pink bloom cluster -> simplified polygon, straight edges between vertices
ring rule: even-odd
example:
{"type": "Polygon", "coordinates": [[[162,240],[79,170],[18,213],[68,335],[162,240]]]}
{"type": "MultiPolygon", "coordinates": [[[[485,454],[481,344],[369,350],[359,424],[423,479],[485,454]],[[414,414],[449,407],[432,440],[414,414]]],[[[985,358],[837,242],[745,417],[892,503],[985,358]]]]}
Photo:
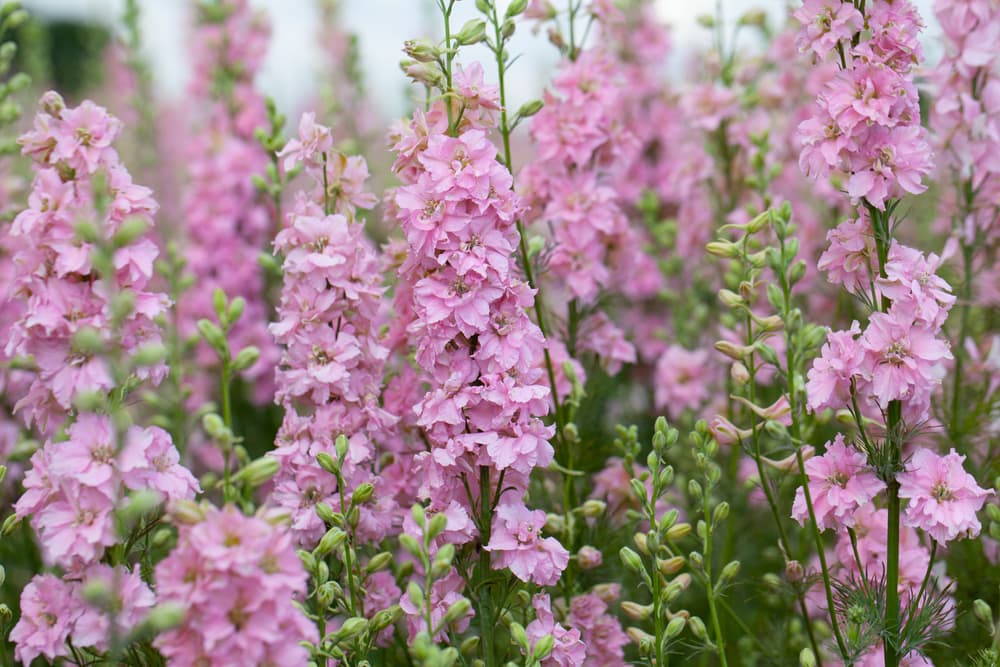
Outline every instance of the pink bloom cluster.
{"type": "Polygon", "coordinates": [[[268,664],[277,667],[299,667],[307,662],[309,654],[300,641],[317,642],[315,626],[293,604],[305,597],[307,576],[295,551],[291,535],[277,518],[271,519],[264,515],[247,516],[231,505],[221,509],[205,506],[203,519],[193,524],[180,522],[177,546],[156,566],[155,577],[158,600],[183,605],[187,611],[182,625],[158,636],[154,643],[172,665],[210,664],[225,667],[268,664]]]}
{"type": "Polygon", "coordinates": [[[609,609],[609,604],[620,599],[620,587],[617,583],[599,587],[592,592],[577,596],[570,603],[570,612],[566,620],[567,627],[578,630],[586,648],[586,659],[582,664],[589,667],[620,665],[625,664],[624,649],[629,642],[619,620],[609,609]]]}
{"type": "MultiPolygon", "coordinates": [[[[383,368],[388,352],[379,337],[379,310],[384,289],[373,245],[364,237],[364,225],[355,219],[355,206],[372,207],[375,198],[362,189],[368,174],[363,157],[346,157],[334,151],[330,129],[316,123],[313,114],[303,114],[297,139],[290,140],[281,154],[288,170],[301,163],[314,184],[314,192],[299,192],[285,228],[275,238],[275,250],[283,256],[283,287],[277,321],[270,330],[284,350],[277,372],[277,401],[285,408],[285,417],[273,455],[282,463],[271,494],[271,503],[291,513],[293,534],[300,545],[311,546],[324,534],[325,526],[314,510],[321,501],[340,509],[340,490],[348,497],[358,485],[368,482],[382,484],[374,475],[375,455],[374,438],[392,426],[394,419],[379,405],[383,368]],[[321,468],[315,459],[321,452],[337,458],[333,442],[341,433],[349,438],[349,449],[341,470],[349,489],[338,490],[335,476],[321,468]]],[[[361,537],[379,542],[386,535],[396,513],[388,500],[366,504],[358,530],[361,537]]]]}
{"type": "Polygon", "coordinates": [[[167,432],[157,427],[130,427],[124,436],[124,445],[119,452],[111,420],[108,416],[84,413],[68,428],[66,441],[50,440],[31,457],[32,466],[23,480],[24,492],[15,505],[15,512],[19,519],[30,516],[47,562],[74,571],[99,560],[105,549],[118,541],[113,514],[126,490],[154,490],[166,501],[193,498],[200,488],[190,472],[179,463],[179,455],[167,432]]]}
{"type": "Polygon", "coordinates": [[[877,271],[877,260],[870,256],[869,233],[861,222],[848,221],[840,226],[844,233],[831,233],[831,245],[824,257],[826,270],[857,294],[869,294],[873,303],[892,302],[888,312],[873,312],[864,331],[855,323],[848,331],[832,332],[808,375],[807,387],[809,408],[813,410],[850,408],[853,395],[863,407],[885,410],[891,401],[903,401],[905,417],[912,423],[923,421],[929,414],[931,397],[945,375],[944,361],[953,358],[947,342],[937,336],[955,300],[948,285],[936,272],[941,262],[936,255],[925,256],[918,251],[894,241],[890,248],[882,276],[874,277],[871,271],[877,271]]]}
{"type": "MultiPolygon", "coordinates": [[[[45,94],[33,128],[19,139],[24,154],[32,157],[34,176],[27,208],[18,214],[9,230],[16,251],[13,258],[16,273],[13,296],[25,305],[11,325],[5,355],[33,358],[38,369],[26,393],[15,406],[27,424],[49,433],[62,423],[80,392],[109,390],[113,382],[105,359],[75,344],[74,337],[87,329],[109,344],[111,317],[109,298],[104,280],[114,280],[116,290],[132,294],[134,306],[117,333],[125,355],[160,341],[160,330],[155,320],[166,312],[169,302],[163,294],[148,290],[158,249],[143,233],[113,252],[111,276],[103,275],[93,264],[94,243],[81,239],[76,227],[84,222],[109,244],[127,220],[151,225],[157,208],[150,189],[134,184],[112,145],[122,127],[118,120],[90,101],[69,109],[56,93],[45,94]]],[[[158,383],[167,373],[165,364],[136,369],[138,377],[158,383]]]]}
{"type": "MultiPolygon", "coordinates": [[[[207,108],[207,115],[189,135],[187,184],[183,196],[183,215],[186,245],[183,255],[198,287],[181,295],[179,301],[182,335],[196,334],[196,323],[201,318],[215,319],[211,295],[220,287],[230,299],[240,296],[246,300],[245,312],[230,333],[230,345],[237,350],[253,345],[260,349],[260,359],[241,375],[252,385],[255,402],[266,403],[273,399],[273,370],[279,353],[265,326],[270,314],[265,294],[266,282],[257,259],[274,233],[276,216],[269,198],[255,188],[252,177],[264,174],[270,158],[253,133],[268,122],[263,98],[254,88],[254,78],[266,53],[270,27],[262,15],[253,13],[248,0],[223,0],[202,15],[194,41],[194,73],[189,93],[207,108]]],[[[214,391],[214,375],[197,370],[217,368],[216,353],[205,343],[198,345],[193,377],[194,401],[204,401],[214,391]]]]}
{"type": "Polygon", "coordinates": [[[532,604],[535,614],[535,619],[525,627],[526,634],[533,647],[546,635],[552,636],[554,640],[554,647],[548,658],[542,661],[542,667],[580,667],[585,664],[586,654],[586,646],[581,640],[580,630],[576,629],[568,629],[555,621],[551,608],[551,602],[549,596],[545,594],[537,594],[532,599],[532,604]]]}
{"type": "Polygon", "coordinates": [[[78,648],[91,647],[102,652],[108,649],[108,640],[111,635],[111,623],[115,623],[118,636],[123,636],[140,624],[155,602],[155,595],[136,572],[95,563],[89,567],[76,579],[63,579],[51,574],[37,575],[24,589],[21,596],[21,618],[11,631],[10,638],[15,645],[15,658],[26,666],[40,656],[50,661],[70,656],[68,639],[78,648]],[[112,592],[111,606],[115,610],[113,618],[87,603],[83,595],[84,586],[97,584],[112,592]]]}
{"type": "Polygon", "coordinates": [[[833,172],[843,175],[847,192],[854,201],[863,199],[878,209],[884,209],[886,200],[906,192],[915,194],[926,190],[921,179],[932,169],[931,154],[925,131],[921,127],[917,92],[912,80],[912,66],[922,58],[917,36],[922,26],[919,15],[908,0],[874,0],[868,4],[864,15],[849,3],[832,0],[809,0],[794,15],[804,27],[801,34],[803,47],[810,46],[818,56],[827,57],[835,48],[842,66],[841,71],[824,86],[817,99],[816,114],[798,126],[803,145],[800,161],[803,171],[814,177],[825,177],[833,172]],[[857,36],[861,37],[854,46],[851,41],[857,36]]]}
{"type": "MultiPolygon", "coordinates": [[[[566,290],[567,298],[579,303],[583,313],[604,293],[622,293],[634,299],[654,293],[659,285],[655,278],[660,272],[642,250],[643,240],[628,219],[618,183],[634,161],[640,144],[624,123],[619,102],[628,84],[614,55],[596,47],[580,53],[575,60],[564,60],[550,90],[544,94],[545,107],[532,119],[531,132],[537,151],[536,158],[520,172],[520,183],[531,206],[527,218],[550,229],[552,247],[547,259],[546,271],[558,282],[552,287],[566,290]],[[635,278],[640,276],[654,281],[649,286],[635,278]]],[[[572,356],[583,350],[595,353],[614,374],[623,364],[636,362],[636,350],[625,338],[624,332],[602,312],[585,318],[574,341],[579,350],[569,350],[572,356]]]]}
{"type": "MultiPolygon", "coordinates": [[[[531,516],[521,501],[531,471],[552,461],[551,429],[540,420],[548,412],[549,394],[542,367],[544,341],[540,331],[525,313],[535,299],[532,291],[517,275],[518,232],[514,220],[524,211],[520,198],[511,190],[512,174],[497,161],[497,149],[488,136],[499,103],[497,89],[484,83],[481,67],[457,68],[453,87],[462,100],[461,122],[450,133],[447,109],[439,100],[426,112],[416,111],[412,120],[394,132],[395,171],[404,182],[391,196],[391,205],[405,237],[407,249],[395,293],[396,316],[401,325],[396,327],[397,344],[408,338],[427,389],[413,409],[429,450],[415,457],[416,473],[421,480],[419,495],[430,500],[430,512],[440,512],[456,506],[469,517],[475,513],[468,493],[497,495],[502,487],[500,503],[511,516],[531,516]],[[479,484],[483,472],[488,485],[479,484]]],[[[568,558],[565,549],[541,540],[506,539],[513,529],[498,512],[489,544],[496,567],[511,565],[525,579],[547,584],[557,579],[568,558]]],[[[453,536],[458,544],[472,539],[472,531],[453,536]]]]}

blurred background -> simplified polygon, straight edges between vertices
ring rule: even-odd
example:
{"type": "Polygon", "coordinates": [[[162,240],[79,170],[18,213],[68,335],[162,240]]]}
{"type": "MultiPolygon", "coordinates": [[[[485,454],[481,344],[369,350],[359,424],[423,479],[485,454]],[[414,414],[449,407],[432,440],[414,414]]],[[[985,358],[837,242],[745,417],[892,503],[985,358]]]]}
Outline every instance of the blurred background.
{"type": "MultiPolygon", "coordinates": [[[[398,67],[403,41],[421,35],[435,35],[439,32],[433,0],[338,0],[340,28],[356,35],[359,61],[372,105],[390,119],[407,111],[407,85],[398,67]]],[[[273,96],[282,109],[295,114],[314,97],[314,90],[323,59],[318,39],[321,17],[318,0],[250,0],[252,4],[266,11],[272,20],[273,38],[259,83],[264,93],[273,96]]],[[[81,89],[84,78],[100,76],[102,50],[110,36],[120,30],[125,0],[22,0],[25,7],[48,29],[52,70],[67,80],[78,76],[80,81],[56,80],[62,90],[81,89]]],[[[189,71],[188,44],[191,2],[187,0],[139,0],[144,55],[152,68],[156,92],[167,102],[182,100],[189,71]]],[[[697,24],[697,16],[721,10],[724,21],[731,24],[749,9],[765,9],[775,21],[785,12],[786,0],[658,0],[657,9],[662,19],[671,26],[674,43],[682,53],[709,40],[708,32],[697,24]]],[[[544,36],[523,28],[514,38],[514,51],[524,54],[512,71],[510,95],[513,107],[539,95],[558,56],[544,36]]],[[[455,21],[459,24],[476,14],[472,0],[459,1],[455,21]]],[[[916,0],[924,16],[929,16],[932,0],[916,0]]],[[[463,52],[463,58],[477,51],[488,56],[482,47],[463,52]]],[[[684,64],[676,59],[669,66],[677,70],[684,64]]]]}

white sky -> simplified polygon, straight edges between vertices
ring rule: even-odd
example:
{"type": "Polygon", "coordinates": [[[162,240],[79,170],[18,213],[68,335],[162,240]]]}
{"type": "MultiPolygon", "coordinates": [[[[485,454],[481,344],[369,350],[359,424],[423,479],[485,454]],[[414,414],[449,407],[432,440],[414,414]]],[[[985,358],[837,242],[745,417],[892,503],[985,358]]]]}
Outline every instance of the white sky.
{"type": "MultiPolygon", "coordinates": [[[[369,94],[379,95],[378,105],[388,116],[398,115],[404,107],[406,81],[398,68],[403,41],[438,28],[437,22],[428,27],[429,10],[434,8],[434,0],[342,0],[343,18],[347,28],[359,36],[362,62],[369,94]]],[[[273,21],[272,43],[259,82],[264,92],[275,97],[282,107],[293,112],[311,96],[320,57],[315,33],[318,16],[315,0],[251,0],[252,4],[264,8],[273,21]]],[[[144,44],[160,94],[173,98],[183,94],[188,71],[186,31],[191,0],[140,0],[144,44]]],[[[512,70],[509,86],[512,107],[539,95],[557,55],[542,34],[534,35],[525,24],[516,36],[510,52],[525,54],[512,70]]],[[[696,16],[715,11],[716,0],[658,0],[658,12],[672,27],[674,44],[682,48],[702,40],[707,32],[695,24],[696,16]]],[[[46,16],[77,17],[113,24],[119,20],[125,0],[21,0],[28,10],[46,16]]],[[[720,0],[725,17],[731,21],[749,8],[764,8],[774,16],[780,16],[786,0],[720,0]]],[[[475,15],[474,0],[460,0],[452,21],[458,25],[475,15]]],[[[931,0],[915,0],[929,24],[931,0]]],[[[468,53],[486,57],[484,47],[476,47],[468,53]]],[[[508,0],[498,0],[504,7],[508,0]]]]}

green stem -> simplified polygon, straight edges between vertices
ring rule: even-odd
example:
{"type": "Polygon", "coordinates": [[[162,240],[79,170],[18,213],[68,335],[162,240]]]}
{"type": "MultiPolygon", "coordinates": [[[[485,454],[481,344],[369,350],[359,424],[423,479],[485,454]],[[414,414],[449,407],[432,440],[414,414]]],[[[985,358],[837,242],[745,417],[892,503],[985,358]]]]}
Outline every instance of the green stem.
{"type": "Polygon", "coordinates": [[[480,466],[480,543],[479,559],[476,570],[475,598],[478,606],[477,613],[480,623],[480,636],[483,643],[483,653],[484,667],[496,667],[495,636],[496,628],[493,627],[492,588],[484,583],[489,575],[490,567],[490,554],[483,547],[489,543],[492,523],[492,514],[490,486],[490,469],[486,466],[480,466]]]}
{"type": "MultiPolygon", "coordinates": [[[[221,383],[221,398],[223,413],[222,417],[227,430],[232,433],[231,379],[230,359],[223,359],[221,383]]],[[[230,502],[232,493],[231,484],[231,460],[233,443],[229,442],[226,446],[223,475],[223,493],[225,502],[230,502]]]]}
{"type": "Polygon", "coordinates": [[[705,549],[704,562],[706,581],[706,585],[708,589],[708,606],[718,651],[722,667],[728,667],[725,649],[724,639],[718,614],[715,597],[717,592],[712,576],[712,562],[713,528],[712,513],[709,504],[710,490],[706,487],[703,498],[703,508],[705,519],[705,549]]]}
{"type": "MultiPolygon", "coordinates": [[[[354,577],[351,531],[349,519],[344,527],[348,528],[344,546],[344,566],[346,570],[348,582],[348,602],[351,615],[358,616],[358,606],[360,600],[359,591],[356,587],[354,577]]],[[[337,476],[338,490],[340,501],[340,506],[345,518],[350,514],[344,488],[345,482],[343,475],[338,472],[337,476]]],[[[429,633],[434,631],[429,625],[429,633]]],[[[431,592],[428,588],[427,595],[431,592]]]]}
{"type": "Polygon", "coordinates": [[[968,335],[969,320],[972,298],[972,262],[974,248],[968,244],[962,243],[963,273],[962,294],[959,306],[960,310],[960,321],[959,334],[955,347],[955,365],[953,375],[952,413],[950,427],[950,434],[953,441],[960,440],[963,429],[961,424],[962,392],[962,379],[965,357],[965,340],[968,335]]]}

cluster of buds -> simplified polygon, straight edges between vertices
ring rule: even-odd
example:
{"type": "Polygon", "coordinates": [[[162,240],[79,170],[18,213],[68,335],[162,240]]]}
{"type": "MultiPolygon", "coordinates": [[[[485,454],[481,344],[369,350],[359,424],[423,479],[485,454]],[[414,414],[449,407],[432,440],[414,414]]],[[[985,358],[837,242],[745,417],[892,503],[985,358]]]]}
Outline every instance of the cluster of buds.
{"type": "Polygon", "coordinates": [[[678,443],[678,430],[669,427],[665,419],[661,417],[656,420],[651,451],[646,459],[646,470],[636,476],[634,461],[639,452],[638,443],[630,440],[631,447],[626,451],[626,468],[632,472],[631,491],[640,509],[638,513],[649,526],[649,531],[635,533],[633,540],[635,548],[621,547],[620,557],[626,569],[637,575],[651,596],[651,602],[643,604],[628,600],[622,603],[622,610],[628,618],[642,623],[644,627],[634,626],[627,629],[628,636],[637,643],[642,657],[656,657],[656,664],[665,664],[665,657],[686,626],[697,637],[705,637],[704,622],[684,609],[671,609],[693,580],[691,574],[682,571],[690,562],[683,556],[677,542],[692,533],[691,524],[680,522],[677,508],[662,512],[657,506],[674,483],[674,468],[666,463],[669,450],[678,443]]]}

